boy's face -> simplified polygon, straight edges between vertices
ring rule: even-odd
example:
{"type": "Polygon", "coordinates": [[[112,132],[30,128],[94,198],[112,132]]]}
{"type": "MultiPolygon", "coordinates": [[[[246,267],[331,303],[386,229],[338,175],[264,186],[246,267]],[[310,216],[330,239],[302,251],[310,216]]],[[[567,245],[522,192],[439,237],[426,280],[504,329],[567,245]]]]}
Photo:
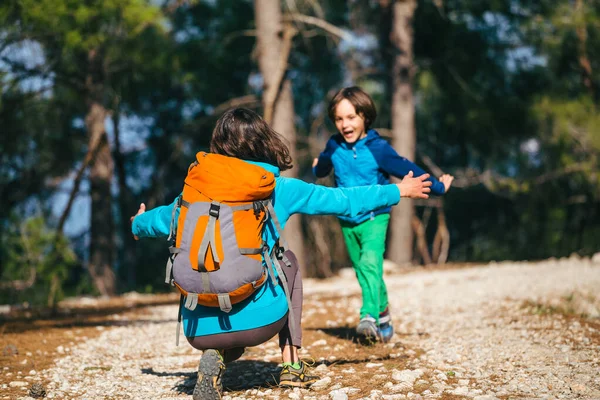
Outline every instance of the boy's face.
{"type": "Polygon", "coordinates": [[[365,137],[366,135],[364,118],[356,113],[355,107],[347,99],[343,99],[337,106],[335,110],[335,124],[337,129],[347,143],[353,143],[365,137]]]}

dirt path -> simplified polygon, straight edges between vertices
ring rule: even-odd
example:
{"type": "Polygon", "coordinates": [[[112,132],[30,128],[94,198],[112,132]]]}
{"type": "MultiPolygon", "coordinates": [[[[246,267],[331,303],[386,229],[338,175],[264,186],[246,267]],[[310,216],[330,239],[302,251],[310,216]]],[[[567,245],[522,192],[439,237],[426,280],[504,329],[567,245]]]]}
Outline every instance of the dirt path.
{"type": "MultiPolygon", "coordinates": [[[[563,398],[600,399],[600,264],[588,260],[569,259],[536,263],[506,263],[478,267],[394,274],[386,277],[397,335],[386,345],[363,346],[353,340],[360,298],[356,280],[349,273],[329,281],[305,281],[304,354],[315,359],[321,380],[310,390],[280,390],[275,385],[280,357],[275,340],[248,350],[241,360],[229,365],[225,378],[226,399],[268,398],[297,399],[426,399],[548,399],[563,398]]],[[[176,305],[164,305],[110,315],[97,323],[66,325],[43,346],[2,358],[0,399],[25,398],[31,383],[38,381],[44,384],[50,398],[89,399],[191,399],[200,354],[185,343],[174,346],[176,305]],[[45,350],[55,362],[43,364],[45,350]]],[[[34,335],[36,330],[15,335],[2,335],[2,349],[13,338],[34,335]]]]}

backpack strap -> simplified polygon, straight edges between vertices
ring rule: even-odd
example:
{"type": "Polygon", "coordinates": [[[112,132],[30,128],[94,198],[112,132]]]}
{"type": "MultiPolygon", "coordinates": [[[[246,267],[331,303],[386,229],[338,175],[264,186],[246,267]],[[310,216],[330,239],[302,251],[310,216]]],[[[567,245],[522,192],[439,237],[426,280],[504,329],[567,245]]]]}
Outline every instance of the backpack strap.
{"type": "Polygon", "coordinates": [[[217,251],[215,236],[216,221],[219,217],[220,203],[212,200],[210,207],[208,224],[201,243],[198,254],[198,263],[199,271],[207,272],[204,259],[209,246],[210,245],[211,252],[214,263],[220,263],[220,260],[218,256],[217,251]]]}
{"type": "MultiPolygon", "coordinates": [[[[286,277],[276,257],[274,256],[273,264],[278,274],[279,278],[282,282],[282,286],[284,290],[286,299],[288,304],[288,314],[289,320],[288,327],[290,331],[291,336],[293,337],[295,332],[295,317],[293,311],[290,291],[288,286],[288,282],[286,277]]],[[[273,255],[275,256],[275,251],[273,255]]]]}
{"type": "Polygon", "coordinates": [[[182,311],[182,307],[184,302],[184,295],[182,294],[181,293],[180,298],[178,312],[178,318],[176,336],[176,346],[180,345],[179,344],[179,339],[181,328],[182,311]]]}
{"type": "Polygon", "coordinates": [[[170,255],[168,258],[166,266],[165,277],[165,283],[170,284],[174,287],[173,280],[173,262],[178,253],[182,250],[174,246],[170,246],[169,249],[170,255]]]}
{"type": "Polygon", "coordinates": [[[221,293],[217,295],[220,309],[224,312],[228,313],[232,310],[232,306],[229,294],[227,293],[221,293]]]}
{"type": "Polygon", "coordinates": [[[274,286],[276,286],[279,284],[275,275],[275,269],[273,261],[270,254],[268,246],[265,244],[263,248],[263,257],[265,261],[268,273],[274,286]]]}
{"type": "Polygon", "coordinates": [[[186,295],[185,307],[191,311],[195,310],[196,307],[198,303],[198,295],[195,293],[188,293],[187,297],[186,295]]]}
{"type": "Polygon", "coordinates": [[[202,283],[203,289],[203,293],[210,293],[210,279],[208,273],[209,272],[201,272],[200,275],[202,283]]]}
{"type": "Polygon", "coordinates": [[[283,231],[277,217],[271,200],[270,199],[266,201],[265,201],[267,209],[269,213],[270,218],[273,220],[273,223],[277,231],[279,238],[279,247],[282,247],[284,251],[289,248],[286,241],[283,236],[283,231]]]}
{"type": "Polygon", "coordinates": [[[264,250],[263,257],[267,266],[267,270],[269,274],[274,286],[277,286],[279,283],[275,274],[275,270],[280,280],[281,280],[288,306],[289,324],[290,333],[293,335],[295,319],[293,312],[290,291],[289,291],[287,279],[280,265],[277,256],[277,250],[274,249],[272,252],[269,252],[268,246],[264,245],[264,250]]]}
{"type": "Polygon", "coordinates": [[[176,232],[174,232],[174,228],[175,216],[177,208],[181,207],[183,201],[181,193],[177,198],[176,203],[173,208],[172,210],[172,214],[170,223],[169,234],[167,240],[168,241],[174,241],[176,232]]]}

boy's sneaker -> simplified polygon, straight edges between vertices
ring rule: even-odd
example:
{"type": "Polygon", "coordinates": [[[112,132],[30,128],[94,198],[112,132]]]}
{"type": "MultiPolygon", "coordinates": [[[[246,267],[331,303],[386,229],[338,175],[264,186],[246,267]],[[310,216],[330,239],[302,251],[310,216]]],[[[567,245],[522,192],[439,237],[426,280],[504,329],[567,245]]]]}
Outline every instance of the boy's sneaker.
{"type": "Polygon", "coordinates": [[[320,377],[308,374],[310,373],[308,365],[304,360],[299,360],[300,368],[296,369],[292,366],[288,365],[284,366],[280,374],[279,386],[286,388],[292,388],[297,387],[302,388],[306,388],[308,387],[320,379],[320,377]]]}
{"type": "Polygon", "coordinates": [[[222,376],[225,369],[225,365],[221,356],[217,350],[211,349],[204,351],[199,364],[198,373],[198,378],[193,393],[193,400],[220,400],[222,396],[222,376]]]}
{"type": "Polygon", "coordinates": [[[379,314],[379,328],[381,340],[385,343],[388,343],[391,339],[394,333],[393,326],[391,320],[391,316],[387,307],[386,310],[379,314]]]}
{"type": "Polygon", "coordinates": [[[377,325],[376,319],[371,316],[368,314],[360,320],[356,331],[358,335],[365,338],[369,340],[376,341],[378,340],[380,334],[379,329],[377,325]]]}

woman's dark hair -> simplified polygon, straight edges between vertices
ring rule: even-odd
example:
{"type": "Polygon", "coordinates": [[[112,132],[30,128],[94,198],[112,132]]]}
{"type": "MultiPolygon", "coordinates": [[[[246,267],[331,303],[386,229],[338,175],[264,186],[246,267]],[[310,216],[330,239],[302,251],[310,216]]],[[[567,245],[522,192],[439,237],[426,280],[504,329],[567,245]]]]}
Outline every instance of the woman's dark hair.
{"type": "Polygon", "coordinates": [[[331,121],[335,124],[335,110],[337,106],[342,100],[346,99],[354,106],[356,113],[364,119],[365,123],[365,128],[368,129],[375,120],[377,116],[376,108],[370,96],[359,87],[355,86],[351,87],[347,87],[339,90],[329,103],[328,114],[331,121]]]}
{"type": "Polygon", "coordinates": [[[277,166],[282,171],[293,168],[292,161],[289,150],[284,141],[283,137],[271,128],[257,113],[245,108],[235,108],[227,111],[219,118],[213,131],[210,147],[210,152],[246,160],[262,162],[277,166]]]}

